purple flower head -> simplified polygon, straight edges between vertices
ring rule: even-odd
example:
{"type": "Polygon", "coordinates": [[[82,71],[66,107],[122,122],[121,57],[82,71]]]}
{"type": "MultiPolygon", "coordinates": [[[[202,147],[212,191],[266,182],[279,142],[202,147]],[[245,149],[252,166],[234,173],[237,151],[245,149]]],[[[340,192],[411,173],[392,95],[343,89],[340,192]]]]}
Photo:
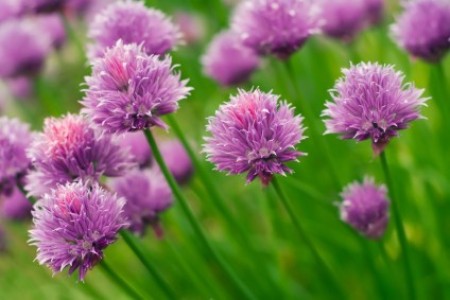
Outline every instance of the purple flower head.
{"type": "Polygon", "coordinates": [[[427,99],[421,97],[424,90],[416,89],[411,83],[403,84],[404,75],[400,72],[394,70],[393,66],[383,66],[376,63],[361,63],[343,70],[344,76],[337,81],[334,88],[330,91],[333,102],[327,102],[322,115],[328,118],[324,121],[326,126],[326,134],[331,133],[340,134],[343,139],[353,139],[360,141],[371,139],[374,152],[377,155],[381,153],[392,137],[397,136],[397,131],[408,127],[408,123],[421,117],[419,109],[427,99]]]}
{"type": "Polygon", "coordinates": [[[3,197],[3,201],[0,201],[0,216],[2,216],[6,219],[15,220],[20,220],[25,219],[31,216],[31,210],[32,206],[23,193],[16,187],[13,191],[11,195],[5,196],[3,197]]]}
{"type": "Polygon", "coordinates": [[[106,49],[114,46],[118,40],[122,40],[124,44],[143,44],[143,51],[148,54],[164,54],[171,50],[178,42],[181,37],[177,27],[161,12],[157,10],[145,7],[143,3],[138,1],[119,1],[110,5],[100,13],[96,17],[89,30],[88,36],[95,42],[90,47],[89,52],[90,58],[101,57],[106,49]]]}
{"type": "Polygon", "coordinates": [[[339,206],[341,219],[350,225],[356,230],[368,238],[377,239],[381,237],[384,233],[389,219],[388,213],[389,203],[387,197],[387,191],[384,185],[380,186],[376,186],[372,178],[366,178],[362,184],[355,182],[348,185],[344,190],[341,195],[343,199],[339,206]]]}
{"type": "Polygon", "coordinates": [[[91,186],[78,182],[59,186],[36,203],[32,212],[34,227],[30,232],[30,244],[37,247],[37,261],[42,265],[46,265],[52,269],[54,273],[61,272],[64,268],[69,267],[69,275],[79,269],[79,279],[83,281],[88,270],[92,269],[103,257],[103,251],[107,246],[116,241],[118,231],[127,225],[122,211],[126,200],[104,190],[96,184],[91,186]]]}
{"type": "Polygon", "coordinates": [[[66,34],[63,22],[61,18],[58,14],[51,14],[47,15],[41,16],[38,20],[41,26],[41,29],[43,33],[47,34],[52,46],[56,49],[60,49],[66,41],[66,34]]]}
{"type": "Polygon", "coordinates": [[[31,195],[40,196],[58,185],[77,180],[96,181],[103,175],[113,177],[122,175],[133,166],[132,158],[127,149],[120,146],[116,138],[95,128],[91,127],[88,120],[82,116],[69,114],[61,118],[49,118],[45,120],[43,132],[36,136],[27,154],[32,161],[35,168],[27,177],[27,189],[31,195]]]}
{"type": "Polygon", "coordinates": [[[3,23],[0,27],[0,77],[14,77],[22,75],[29,75],[38,72],[42,67],[46,57],[50,50],[50,42],[47,38],[43,38],[35,23],[27,19],[20,20],[11,20],[3,23]]]}
{"type": "Polygon", "coordinates": [[[238,174],[247,172],[247,184],[259,176],[263,185],[267,185],[274,174],[283,174],[293,172],[284,163],[296,160],[300,156],[305,154],[296,150],[295,146],[304,138],[304,130],[301,116],[294,116],[294,109],[285,102],[278,103],[279,96],[268,93],[264,93],[257,89],[249,92],[239,90],[238,96],[233,96],[229,102],[220,106],[215,116],[210,118],[207,129],[213,136],[205,138],[206,143],[203,150],[207,155],[207,159],[215,165],[217,170],[225,171],[229,174],[238,174]]]}
{"type": "Polygon", "coordinates": [[[188,154],[182,144],[177,140],[168,140],[170,141],[165,141],[160,144],[161,153],[166,164],[168,168],[178,183],[182,184],[188,182],[191,177],[193,173],[193,169],[192,162],[188,154]]]}
{"type": "Polygon", "coordinates": [[[217,81],[222,85],[227,86],[238,84],[247,81],[252,73],[258,68],[260,61],[259,57],[254,50],[243,45],[239,36],[234,31],[225,31],[218,34],[212,41],[208,48],[206,53],[202,58],[204,73],[217,81]]]}
{"type": "Polygon", "coordinates": [[[123,135],[119,140],[123,148],[128,147],[132,156],[133,156],[133,161],[138,164],[140,168],[142,168],[150,166],[152,162],[152,153],[150,147],[146,138],[142,131],[138,131],[134,132],[128,132],[123,135]]]}
{"type": "Polygon", "coordinates": [[[169,55],[162,58],[156,55],[148,55],[143,51],[141,46],[134,44],[125,45],[119,40],[115,46],[107,51],[104,57],[94,61],[92,76],[86,78],[87,86],[86,95],[82,102],[85,107],[85,111],[93,122],[99,125],[109,132],[123,132],[140,130],[154,126],[166,128],[166,124],[159,117],[173,112],[178,109],[178,102],[186,97],[191,89],[186,86],[188,80],[180,80],[180,73],[175,73],[169,55]]]}
{"type": "Polygon", "coordinates": [[[450,48],[450,2],[446,0],[417,0],[413,1],[405,2],[405,9],[403,13],[398,16],[395,24],[390,28],[394,38],[400,46],[408,51],[412,55],[423,59],[429,62],[438,62],[447,53],[450,48]]]}
{"type": "Polygon", "coordinates": [[[0,117],[0,194],[9,194],[13,191],[15,184],[22,184],[21,180],[26,173],[30,165],[30,161],[26,155],[27,148],[31,145],[32,137],[28,125],[23,123],[16,119],[12,119],[5,117],[0,117]]]}
{"type": "Polygon", "coordinates": [[[237,6],[232,19],[232,29],[240,35],[245,45],[253,49],[260,54],[264,55],[269,54],[273,54],[281,58],[287,58],[305,43],[306,40],[313,34],[319,32],[321,23],[319,6],[315,4],[313,0],[248,0],[242,2],[237,6]]]}
{"type": "Polygon", "coordinates": [[[365,0],[353,0],[350,5],[348,0],[321,0],[322,8],[322,18],[324,19],[324,23],[322,29],[325,34],[331,37],[345,41],[351,41],[358,32],[366,25],[367,9],[365,2],[365,0]]]}
{"type": "Polygon", "coordinates": [[[157,236],[161,237],[163,233],[159,223],[159,214],[169,208],[172,204],[173,200],[172,193],[164,177],[157,168],[143,170],[135,170],[122,177],[116,179],[112,182],[113,190],[120,196],[126,198],[126,203],[124,208],[124,212],[130,222],[130,230],[140,235],[144,234],[147,225],[151,225],[155,231],[157,236]]]}
{"type": "Polygon", "coordinates": [[[364,0],[365,5],[366,9],[366,13],[368,20],[371,25],[376,25],[378,24],[382,21],[384,12],[384,7],[385,5],[384,0],[364,0]]]}

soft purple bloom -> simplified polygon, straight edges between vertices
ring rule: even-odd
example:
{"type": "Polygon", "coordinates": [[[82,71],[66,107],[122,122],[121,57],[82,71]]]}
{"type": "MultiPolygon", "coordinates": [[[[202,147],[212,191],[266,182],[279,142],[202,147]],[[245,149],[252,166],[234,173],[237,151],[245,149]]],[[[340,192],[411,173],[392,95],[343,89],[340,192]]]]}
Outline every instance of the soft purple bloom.
{"type": "Polygon", "coordinates": [[[182,184],[188,182],[191,177],[193,173],[193,169],[192,162],[189,156],[181,142],[177,140],[171,140],[167,141],[163,141],[160,145],[160,150],[164,160],[168,168],[178,183],[182,184]]]}
{"type": "Polygon", "coordinates": [[[384,185],[380,186],[375,185],[373,178],[366,178],[362,184],[355,182],[348,185],[344,190],[341,195],[343,199],[339,206],[341,219],[363,235],[369,238],[376,239],[380,238],[384,234],[389,218],[388,213],[389,203],[387,197],[387,191],[384,185]]]}
{"type": "Polygon", "coordinates": [[[46,57],[50,50],[50,43],[48,38],[42,36],[36,23],[26,19],[20,20],[11,20],[4,23],[0,26],[0,77],[13,77],[33,74],[39,71],[42,67],[46,57]]]}
{"type": "Polygon", "coordinates": [[[321,23],[319,6],[312,0],[249,0],[241,2],[237,7],[232,19],[232,29],[238,33],[243,40],[244,44],[261,54],[273,54],[281,58],[287,58],[305,43],[306,40],[313,34],[319,31],[321,23]]]}
{"type": "Polygon", "coordinates": [[[24,99],[30,97],[33,93],[34,92],[32,79],[26,76],[18,76],[20,77],[8,78],[6,81],[8,87],[11,94],[14,98],[24,99]]]}
{"type": "Polygon", "coordinates": [[[260,61],[259,57],[254,50],[243,45],[239,36],[234,31],[225,31],[218,34],[212,41],[207,50],[206,54],[202,58],[202,62],[205,75],[206,74],[224,86],[228,86],[238,84],[247,81],[253,72],[258,68],[260,61]]]}
{"type": "Polygon", "coordinates": [[[142,168],[150,166],[152,161],[152,153],[150,147],[146,138],[142,131],[138,131],[134,132],[128,132],[124,134],[119,140],[122,147],[128,147],[132,156],[133,156],[133,161],[138,164],[140,168],[142,168]]]}
{"type": "Polygon", "coordinates": [[[179,11],[174,14],[174,22],[179,28],[183,41],[187,44],[192,44],[197,42],[202,39],[205,35],[205,31],[206,25],[203,19],[198,15],[183,11],[179,11]]]}
{"type": "Polygon", "coordinates": [[[416,0],[414,1],[405,2],[404,12],[397,17],[396,23],[392,25],[391,30],[395,39],[400,46],[408,51],[412,55],[423,59],[430,62],[438,62],[450,50],[450,2],[446,0],[416,0]]]}
{"type": "Polygon", "coordinates": [[[123,213],[124,199],[108,192],[97,185],[89,186],[80,182],[59,186],[49,194],[47,194],[34,205],[33,216],[34,227],[30,232],[30,244],[37,247],[37,261],[42,265],[46,265],[52,269],[54,273],[61,272],[64,268],[69,267],[69,275],[79,269],[79,279],[83,281],[87,272],[103,259],[103,250],[117,239],[118,231],[127,225],[123,213]]]}
{"type": "Polygon", "coordinates": [[[179,41],[180,35],[176,26],[160,11],[150,8],[146,8],[142,2],[138,1],[119,1],[110,5],[104,10],[98,14],[90,27],[88,35],[94,42],[89,48],[90,57],[101,57],[106,49],[115,45],[118,40],[122,40],[126,44],[142,44],[144,51],[148,54],[164,54],[171,50],[179,41]]]}
{"type": "Polygon", "coordinates": [[[293,172],[284,163],[291,161],[296,161],[298,157],[305,154],[296,150],[295,146],[304,138],[304,129],[302,125],[302,116],[294,116],[294,109],[285,102],[279,103],[279,96],[257,90],[249,92],[239,90],[238,95],[231,97],[231,101],[219,107],[215,116],[210,118],[207,130],[211,133],[211,137],[206,137],[204,151],[207,155],[208,160],[215,164],[217,170],[225,171],[231,174],[238,174],[248,172],[247,181],[249,183],[259,176],[263,184],[267,185],[275,174],[283,174],[293,172]]]}
{"type": "Polygon", "coordinates": [[[17,0],[22,2],[24,4],[22,4],[28,12],[43,13],[50,13],[55,12],[61,10],[66,2],[66,0],[17,0]]]}
{"type": "Polygon", "coordinates": [[[48,15],[44,15],[39,17],[38,21],[41,27],[42,33],[46,34],[50,40],[51,44],[55,49],[59,49],[63,46],[66,41],[66,34],[63,22],[59,14],[50,14],[48,15]]]}
{"type": "Polygon", "coordinates": [[[1,0],[0,3],[0,23],[5,22],[3,21],[18,17],[22,14],[23,7],[20,1],[16,0],[1,0]]]}
{"type": "Polygon", "coordinates": [[[0,193],[10,194],[16,184],[20,184],[30,165],[30,160],[26,157],[26,152],[30,145],[32,140],[32,137],[27,124],[22,123],[16,119],[11,119],[7,117],[0,117],[0,193]]]}
{"type": "Polygon", "coordinates": [[[366,15],[370,24],[372,25],[376,25],[380,23],[382,21],[384,12],[385,0],[364,0],[365,5],[366,9],[366,15]]]}
{"type": "Polygon", "coordinates": [[[61,118],[49,118],[45,120],[43,132],[36,135],[28,153],[36,170],[31,171],[27,177],[27,189],[31,195],[40,196],[58,185],[77,180],[96,181],[102,176],[121,176],[133,166],[131,156],[126,148],[121,147],[116,138],[104,132],[97,128],[93,128],[88,120],[82,116],[69,114],[61,118]]]}
{"type": "Polygon", "coordinates": [[[322,7],[322,18],[324,19],[324,23],[322,29],[325,34],[331,37],[347,41],[351,41],[354,37],[367,23],[366,19],[367,15],[367,8],[364,0],[352,0],[350,5],[349,0],[320,0],[322,7]]]}
{"type": "Polygon", "coordinates": [[[116,179],[112,182],[113,190],[126,199],[126,203],[124,208],[124,212],[130,223],[129,229],[135,233],[140,235],[144,234],[147,225],[151,225],[157,236],[161,237],[163,233],[159,221],[159,214],[169,208],[172,204],[173,200],[172,193],[164,177],[161,173],[158,168],[154,168],[143,170],[136,170],[127,174],[123,177],[116,179]]]}
{"type": "Polygon", "coordinates": [[[334,88],[330,91],[333,102],[327,102],[322,115],[328,118],[324,121],[326,126],[326,134],[331,133],[339,134],[344,139],[353,139],[360,141],[371,139],[373,148],[375,154],[380,154],[391,139],[398,135],[397,131],[408,127],[409,122],[420,118],[419,108],[423,105],[427,99],[421,97],[423,92],[410,83],[403,84],[404,76],[401,72],[394,70],[393,66],[383,66],[376,63],[361,63],[348,69],[343,69],[344,76],[337,81],[334,88]]]}
{"type": "Polygon", "coordinates": [[[12,195],[4,196],[2,201],[0,203],[0,216],[2,216],[6,219],[15,220],[20,220],[25,219],[31,216],[31,211],[32,205],[25,196],[18,188],[14,188],[12,195]]]}
{"type": "Polygon", "coordinates": [[[147,55],[140,46],[133,44],[125,45],[119,40],[116,45],[105,53],[104,57],[94,61],[93,66],[92,76],[86,78],[87,86],[86,95],[81,104],[85,106],[84,110],[92,121],[110,132],[123,132],[140,130],[154,126],[166,128],[166,124],[159,117],[175,112],[178,108],[178,102],[186,97],[191,89],[186,86],[188,80],[180,80],[180,73],[175,73],[169,55],[163,58],[156,55],[147,55]]]}

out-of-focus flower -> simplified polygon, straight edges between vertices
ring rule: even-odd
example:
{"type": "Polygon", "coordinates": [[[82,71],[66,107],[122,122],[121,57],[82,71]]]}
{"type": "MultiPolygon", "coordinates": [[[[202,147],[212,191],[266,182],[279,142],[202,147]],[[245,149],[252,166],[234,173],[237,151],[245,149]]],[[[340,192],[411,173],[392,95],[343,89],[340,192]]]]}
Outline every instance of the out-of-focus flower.
{"type": "Polygon", "coordinates": [[[8,87],[11,94],[14,98],[23,99],[30,97],[33,93],[33,86],[32,82],[30,78],[26,76],[19,76],[21,77],[16,77],[7,79],[6,82],[8,87]]]}
{"type": "Polygon", "coordinates": [[[124,176],[116,179],[112,182],[113,190],[126,199],[126,203],[124,208],[124,212],[130,223],[129,229],[135,233],[140,235],[144,234],[147,225],[151,225],[157,236],[161,237],[163,233],[159,221],[159,214],[166,210],[171,206],[173,201],[172,193],[164,177],[157,168],[143,170],[136,170],[124,176]]]}
{"type": "Polygon", "coordinates": [[[365,0],[352,0],[350,5],[349,0],[320,0],[322,7],[322,17],[324,21],[322,29],[325,34],[331,37],[345,41],[351,41],[355,36],[367,23],[367,14],[368,12],[365,0]]]}
{"type": "Polygon", "coordinates": [[[295,146],[304,138],[304,129],[302,125],[302,116],[294,116],[294,110],[286,102],[278,103],[279,96],[257,90],[249,92],[239,90],[238,95],[232,97],[230,101],[219,108],[215,116],[210,118],[207,130],[211,133],[211,137],[206,137],[204,151],[207,155],[208,160],[215,164],[217,170],[225,171],[231,174],[238,174],[248,172],[247,181],[249,183],[259,176],[263,184],[267,185],[275,174],[283,174],[293,172],[284,163],[296,160],[300,156],[305,154],[296,150],[295,146]]]}
{"type": "Polygon", "coordinates": [[[11,119],[7,117],[0,117],[0,194],[9,194],[13,191],[15,184],[20,184],[23,177],[26,173],[30,165],[30,161],[26,156],[26,152],[31,143],[32,137],[27,124],[22,123],[16,119],[11,119]]]}
{"type": "Polygon", "coordinates": [[[160,143],[160,150],[164,160],[168,168],[178,183],[182,184],[188,182],[191,177],[193,173],[193,169],[192,162],[182,143],[177,140],[170,140],[160,143]]]}
{"type": "Polygon", "coordinates": [[[260,60],[258,56],[254,50],[243,45],[239,36],[234,31],[225,31],[218,34],[212,41],[208,48],[206,53],[202,58],[203,69],[206,74],[221,84],[226,86],[238,84],[246,81],[259,66],[260,60]]]}
{"type": "Polygon", "coordinates": [[[248,0],[242,2],[238,5],[232,18],[232,29],[238,33],[242,39],[244,44],[262,55],[269,54],[273,54],[281,58],[287,58],[305,43],[310,36],[320,31],[321,24],[320,9],[318,5],[311,0],[248,0]]]}
{"type": "Polygon", "coordinates": [[[202,39],[205,35],[205,29],[206,25],[203,19],[198,15],[193,14],[188,12],[179,11],[174,14],[174,22],[178,27],[181,33],[183,41],[187,44],[193,44],[197,42],[202,39]]]}
{"type": "Polygon", "coordinates": [[[21,1],[15,0],[3,0],[1,1],[0,2],[0,23],[1,23],[7,20],[18,17],[22,14],[23,7],[22,6],[21,1]]]}
{"type": "Polygon", "coordinates": [[[63,22],[61,18],[58,14],[50,14],[48,15],[44,15],[38,18],[39,25],[41,26],[42,34],[46,34],[50,40],[51,44],[55,49],[59,49],[63,46],[66,41],[66,34],[63,22]]]}
{"type": "Polygon", "coordinates": [[[364,0],[366,11],[367,17],[370,25],[376,25],[380,23],[382,21],[384,12],[384,7],[385,5],[384,0],[364,0]]]}
{"type": "Polygon", "coordinates": [[[126,44],[135,44],[142,45],[144,51],[148,54],[164,54],[171,50],[178,42],[180,38],[180,34],[177,27],[161,12],[157,10],[145,7],[142,2],[134,1],[119,1],[108,6],[107,8],[97,15],[89,30],[88,36],[93,40],[93,44],[89,47],[89,56],[92,58],[97,57],[101,57],[106,49],[115,45],[118,40],[122,40],[126,44]]]}
{"type": "Polygon", "coordinates": [[[430,62],[437,62],[450,50],[450,2],[446,0],[416,0],[414,1],[405,2],[404,12],[397,17],[395,24],[392,25],[391,30],[394,38],[399,45],[410,53],[413,57],[418,57],[430,62]]]}
{"type": "Polygon", "coordinates": [[[175,73],[169,55],[162,58],[156,55],[147,55],[140,46],[133,44],[124,45],[120,39],[115,46],[107,51],[103,58],[94,61],[92,76],[86,78],[87,86],[86,95],[81,103],[85,106],[84,110],[89,116],[91,120],[109,132],[123,132],[140,130],[154,126],[167,127],[160,117],[174,112],[178,109],[178,102],[186,97],[191,89],[186,86],[188,80],[180,80],[180,73],[175,73]]]}
{"type": "Polygon", "coordinates": [[[356,182],[349,184],[344,190],[341,195],[343,199],[339,206],[341,219],[350,225],[356,230],[368,238],[376,239],[381,238],[384,233],[388,223],[389,218],[388,213],[389,203],[387,199],[387,191],[385,186],[376,186],[372,178],[366,178],[362,184],[356,182]]]}
{"type": "Polygon", "coordinates": [[[408,127],[409,122],[420,118],[419,108],[425,103],[426,99],[421,97],[424,90],[416,89],[411,83],[403,84],[404,76],[401,72],[394,70],[393,66],[383,66],[376,63],[362,63],[343,70],[344,76],[337,81],[331,92],[332,102],[326,102],[326,108],[321,115],[325,116],[326,133],[337,133],[344,139],[354,139],[358,141],[371,139],[374,152],[377,155],[383,151],[390,139],[398,135],[397,131],[408,127]]]}
{"type": "Polygon", "coordinates": [[[142,131],[138,131],[134,132],[128,132],[123,135],[119,140],[123,148],[128,147],[132,156],[134,157],[133,161],[137,163],[141,169],[142,168],[149,167],[152,162],[152,154],[151,149],[145,136],[142,131]]]}
{"type": "Polygon", "coordinates": [[[38,27],[31,19],[23,19],[21,20],[10,20],[4,23],[0,27],[0,77],[13,77],[33,74],[39,71],[42,67],[46,57],[50,50],[50,43],[49,39],[43,36],[38,27]]]}
{"type": "Polygon", "coordinates": [[[67,0],[18,0],[16,1],[21,2],[25,10],[25,11],[29,12],[38,13],[52,13],[58,11],[60,11],[63,7],[67,0]]]}
{"type": "Polygon", "coordinates": [[[0,216],[2,216],[6,219],[15,220],[20,220],[25,219],[31,216],[31,212],[32,206],[23,193],[16,187],[13,191],[11,195],[4,196],[2,201],[0,203],[0,216]]]}
{"type": "Polygon", "coordinates": [[[92,269],[97,263],[103,259],[103,250],[117,239],[118,231],[127,225],[123,212],[125,200],[104,190],[97,185],[89,186],[79,182],[59,186],[36,203],[32,212],[33,216],[34,227],[30,232],[30,244],[37,247],[37,261],[42,265],[46,265],[52,269],[54,273],[61,272],[64,268],[69,267],[69,275],[79,269],[79,279],[83,281],[88,270],[92,269]]]}
{"type": "Polygon", "coordinates": [[[63,184],[77,180],[96,181],[103,175],[113,177],[122,175],[134,165],[128,149],[120,146],[116,138],[91,126],[88,120],[82,116],[69,114],[61,118],[49,118],[45,120],[43,132],[36,135],[27,155],[32,160],[35,170],[31,171],[27,177],[26,189],[34,196],[40,196],[54,188],[59,184],[63,184]]]}

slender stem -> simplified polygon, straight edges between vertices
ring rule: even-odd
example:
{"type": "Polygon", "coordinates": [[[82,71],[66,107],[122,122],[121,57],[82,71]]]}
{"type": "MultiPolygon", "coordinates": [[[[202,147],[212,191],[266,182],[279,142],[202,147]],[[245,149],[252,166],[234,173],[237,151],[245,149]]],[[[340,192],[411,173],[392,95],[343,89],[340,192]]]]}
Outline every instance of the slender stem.
{"type": "Polygon", "coordinates": [[[76,31],[73,27],[71,23],[63,13],[62,17],[65,29],[68,35],[71,39],[75,45],[80,56],[84,61],[86,58],[85,48],[84,48],[83,44],[79,38],[76,31]]]}
{"type": "Polygon", "coordinates": [[[281,188],[276,177],[272,177],[272,184],[282,204],[285,209],[303,241],[310,250],[317,261],[329,277],[330,281],[334,284],[336,288],[340,293],[344,294],[332,271],[324,260],[321,256],[319,252],[304,230],[299,220],[294,213],[291,205],[281,188]]]}
{"type": "Polygon", "coordinates": [[[205,234],[201,226],[196,219],[178,185],[166,165],[159,150],[156,142],[151,131],[146,129],[144,132],[153,154],[174,195],[181,207],[183,212],[186,216],[197,236],[205,248],[211,255],[222,269],[243,295],[248,299],[255,299],[255,297],[251,291],[245,286],[234,271],[228,264],[219,254],[210,243],[205,234]]]}
{"type": "Polygon", "coordinates": [[[397,234],[403,254],[404,269],[408,291],[409,296],[408,299],[417,299],[416,294],[412,268],[410,263],[409,250],[407,243],[407,240],[402,220],[398,203],[395,197],[392,181],[386,157],[384,150],[380,155],[380,159],[388,190],[390,197],[392,205],[392,209],[394,217],[394,221],[396,228],[397,234]]]}
{"type": "Polygon", "coordinates": [[[119,277],[107,263],[103,260],[100,264],[100,266],[106,275],[119,286],[121,287],[123,291],[129,295],[132,299],[144,299],[143,297],[136,292],[135,292],[133,288],[128,285],[123,279],[119,277]]]}
{"type": "Polygon", "coordinates": [[[177,299],[177,297],[170,287],[166,282],[160,275],[152,265],[145,257],[145,254],[141,250],[136,243],[135,238],[127,231],[121,229],[120,234],[123,239],[145,267],[155,280],[157,284],[164,293],[168,299],[177,299]]]}
{"type": "Polygon", "coordinates": [[[341,188],[340,180],[329,149],[328,145],[324,142],[323,137],[316,125],[315,115],[309,103],[306,99],[302,99],[301,94],[299,88],[295,83],[295,73],[290,60],[286,60],[284,64],[285,68],[286,68],[291,85],[296,94],[295,97],[299,97],[299,101],[302,101],[302,107],[306,122],[307,122],[311,130],[314,137],[313,142],[322,150],[324,155],[328,161],[329,168],[332,174],[332,178],[337,189],[341,188]]]}

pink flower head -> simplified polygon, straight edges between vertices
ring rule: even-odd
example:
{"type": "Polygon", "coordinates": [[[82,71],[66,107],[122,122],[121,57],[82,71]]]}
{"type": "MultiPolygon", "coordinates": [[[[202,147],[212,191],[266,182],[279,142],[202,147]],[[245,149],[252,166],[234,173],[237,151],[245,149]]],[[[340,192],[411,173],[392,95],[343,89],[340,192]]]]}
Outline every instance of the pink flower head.
{"type": "Polygon", "coordinates": [[[69,266],[69,275],[79,269],[79,279],[83,281],[88,270],[92,269],[97,263],[103,259],[103,250],[117,239],[118,231],[128,225],[123,214],[123,207],[126,200],[106,191],[96,184],[91,186],[78,182],[59,186],[36,203],[32,212],[34,226],[30,233],[30,244],[37,247],[37,261],[42,265],[46,265],[52,269],[54,273],[60,272],[69,266]]]}
{"type": "Polygon", "coordinates": [[[100,176],[121,176],[134,165],[130,153],[119,145],[116,138],[93,127],[89,123],[83,116],[69,114],[61,118],[49,118],[45,120],[44,131],[36,136],[28,154],[34,165],[35,170],[31,171],[27,178],[27,189],[32,195],[39,196],[48,192],[59,184],[80,180],[88,180],[97,181],[100,176]]]}
{"type": "Polygon", "coordinates": [[[178,108],[178,102],[186,97],[191,89],[186,86],[188,80],[180,80],[180,75],[174,72],[170,56],[161,57],[154,55],[148,55],[143,51],[142,47],[135,44],[124,45],[122,41],[118,41],[115,46],[106,52],[103,58],[94,61],[92,76],[86,78],[87,86],[86,95],[81,103],[85,106],[84,111],[92,121],[108,131],[117,133],[140,130],[154,126],[166,128],[165,123],[159,118],[163,115],[175,112],[178,108]]]}
{"type": "Polygon", "coordinates": [[[416,0],[412,1],[404,2],[404,12],[398,16],[396,22],[391,28],[392,33],[398,44],[412,55],[423,59],[430,62],[439,62],[450,49],[450,2],[447,0],[416,0]]]}
{"type": "Polygon", "coordinates": [[[385,186],[376,186],[372,178],[366,178],[362,184],[355,182],[348,185],[341,194],[343,200],[339,206],[341,218],[342,220],[350,225],[356,230],[368,238],[377,239],[383,236],[387,226],[389,218],[388,213],[389,203],[387,197],[387,191],[385,186]]]}
{"type": "Polygon", "coordinates": [[[394,70],[393,66],[383,66],[376,63],[362,63],[343,70],[344,76],[337,81],[331,92],[332,102],[327,102],[322,115],[328,118],[324,121],[326,126],[326,134],[331,133],[339,134],[344,139],[353,139],[360,141],[371,139],[374,152],[377,155],[383,151],[390,139],[396,136],[398,131],[407,128],[410,122],[421,117],[418,109],[425,103],[426,99],[421,97],[424,90],[416,89],[411,83],[403,84],[404,76],[401,72],[394,70]]]}
{"type": "Polygon", "coordinates": [[[247,81],[251,75],[258,67],[260,63],[260,59],[254,50],[243,45],[239,36],[234,31],[225,31],[216,35],[209,46],[206,53],[202,58],[202,62],[205,74],[206,74],[217,81],[224,86],[228,86],[238,84],[247,81]]]}
{"type": "Polygon", "coordinates": [[[304,138],[304,129],[302,125],[302,116],[294,116],[294,110],[285,102],[279,103],[279,96],[268,93],[264,93],[258,89],[248,92],[242,90],[227,103],[220,106],[215,116],[210,118],[207,129],[212,135],[205,138],[204,150],[209,161],[215,164],[217,170],[225,171],[231,174],[238,174],[248,172],[247,177],[248,183],[259,177],[264,185],[268,184],[274,174],[283,174],[293,172],[284,163],[296,160],[300,156],[305,154],[296,150],[295,146],[304,138]]]}
{"type": "Polygon", "coordinates": [[[160,55],[169,52],[179,41],[181,36],[177,28],[162,12],[155,9],[145,7],[143,2],[137,1],[118,1],[108,6],[96,16],[89,30],[88,36],[95,42],[89,47],[90,58],[101,57],[106,49],[114,46],[118,40],[122,40],[126,44],[142,44],[142,50],[149,55],[154,54],[160,55]]]}
{"type": "Polygon", "coordinates": [[[287,58],[304,44],[307,39],[313,34],[319,32],[321,23],[319,6],[312,0],[247,0],[238,4],[232,19],[232,29],[238,33],[242,39],[244,44],[262,55],[273,54],[281,58],[287,58]]]}

